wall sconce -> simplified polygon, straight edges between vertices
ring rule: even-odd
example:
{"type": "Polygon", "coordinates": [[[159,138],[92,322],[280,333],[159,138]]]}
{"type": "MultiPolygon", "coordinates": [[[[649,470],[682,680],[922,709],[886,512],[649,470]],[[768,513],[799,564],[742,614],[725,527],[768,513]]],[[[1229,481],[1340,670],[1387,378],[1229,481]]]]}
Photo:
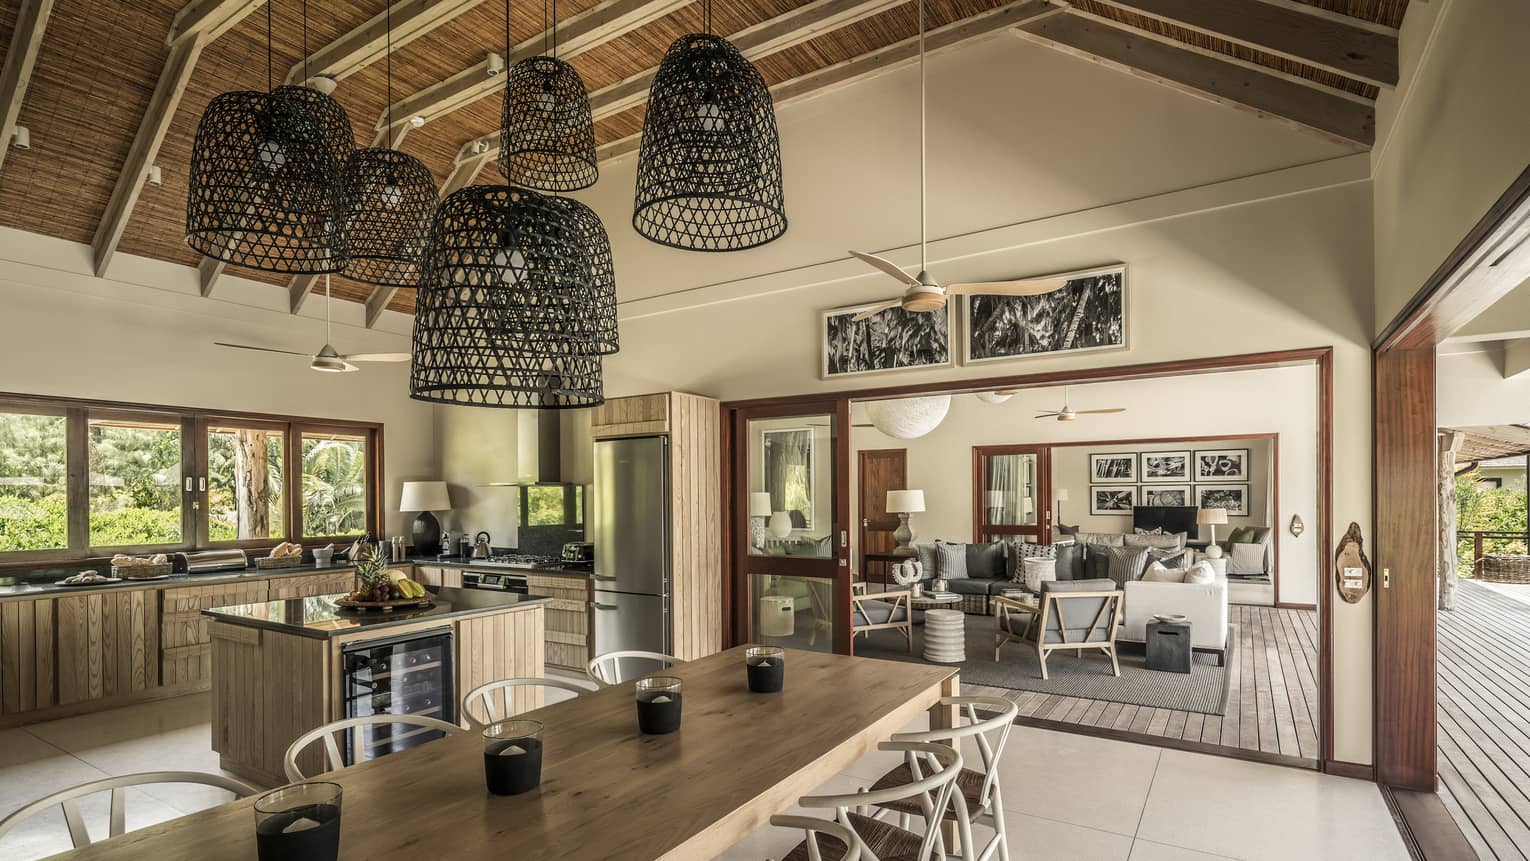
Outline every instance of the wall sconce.
{"type": "Polygon", "coordinates": [[[1305,531],[1305,525],[1299,515],[1293,514],[1289,526],[1289,530],[1293,536],[1298,537],[1305,531]]]}

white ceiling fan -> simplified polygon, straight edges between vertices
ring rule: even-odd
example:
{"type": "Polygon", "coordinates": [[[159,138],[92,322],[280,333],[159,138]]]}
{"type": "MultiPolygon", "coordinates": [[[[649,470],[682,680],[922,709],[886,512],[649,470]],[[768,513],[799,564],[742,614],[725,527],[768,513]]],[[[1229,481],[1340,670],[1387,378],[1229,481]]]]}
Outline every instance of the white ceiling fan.
{"type": "Polygon", "coordinates": [[[325,344],[318,353],[312,355],[298,352],[272,348],[220,342],[215,345],[232,348],[307,357],[311,359],[310,369],[323,372],[349,372],[358,370],[355,362],[370,362],[389,363],[406,362],[410,360],[410,353],[366,353],[342,355],[331,345],[330,292],[330,279],[325,275],[325,344]]]}
{"type": "MultiPolygon", "coordinates": [[[[1067,387],[1064,387],[1064,404],[1061,410],[1045,411],[1038,413],[1034,418],[1039,419],[1054,418],[1060,422],[1072,421],[1081,415],[1120,413],[1125,412],[1126,408],[1109,408],[1078,410],[1073,409],[1070,404],[1067,387]]],[[[998,394],[1016,394],[1020,390],[1000,390],[998,394]]]]}
{"type": "Polygon", "coordinates": [[[959,283],[942,286],[927,273],[927,167],[925,73],[925,25],[924,4],[921,0],[919,7],[920,102],[921,112],[920,149],[921,155],[920,178],[921,186],[920,197],[921,209],[920,270],[916,276],[911,276],[893,263],[876,255],[850,250],[853,256],[895,278],[907,288],[901,297],[878,303],[857,314],[852,320],[861,321],[893,308],[900,307],[909,312],[934,312],[944,307],[948,296],[961,295],[989,295],[1022,296],[1039,295],[1055,291],[1066,285],[1067,278],[1048,277],[995,282],[959,283]]]}

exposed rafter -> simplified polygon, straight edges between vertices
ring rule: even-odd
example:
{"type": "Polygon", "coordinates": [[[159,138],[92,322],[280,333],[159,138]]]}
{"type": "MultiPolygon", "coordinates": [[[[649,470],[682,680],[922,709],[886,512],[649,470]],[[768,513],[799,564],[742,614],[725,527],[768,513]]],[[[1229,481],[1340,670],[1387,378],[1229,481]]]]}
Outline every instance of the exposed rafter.
{"type": "Polygon", "coordinates": [[[168,46],[194,35],[203,37],[211,42],[236,25],[262,4],[265,0],[192,0],[179,10],[173,19],[166,41],[168,46]]]}
{"type": "Polygon", "coordinates": [[[1300,84],[1285,77],[1180,46],[1166,39],[1156,39],[1118,22],[1072,11],[1024,25],[1015,31],[1024,38],[1217,103],[1285,121],[1337,141],[1368,148],[1375,138],[1375,107],[1370,101],[1300,84]]]}
{"type": "Polygon", "coordinates": [[[1399,72],[1398,33],[1353,19],[1321,14],[1315,7],[1298,4],[1283,5],[1257,0],[1097,0],[1108,5],[1284,57],[1360,81],[1388,88],[1397,84],[1399,72]]]}
{"type": "Polygon", "coordinates": [[[10,143],[53,6],[53,0],[22,0],[3,67],[0,71],[0,166],[10,148],[10,143]]]}
{"type": "MultiPolygon", "coordinates": [[[[300,58],[289,70],[286,80],[289,84],[304,83],[306,67],[308,77],[326,76],[343,78],[382,58],[388,49],[388,16],[385,9],[363,24],[313,52],[305,62],[300,58]]],[[[395,50],[478,6],[484,0],[400,0],[391,6],[392,43],[395,50]]]]}
{"type": "MultiPolygon", "coordinates": [[[[778,83],[770,89],[776,108],[834,91],[917,62],[919,49],[917,36],[901,41],[837,64],[778,83]]],[[[933,56],[981,38],[1003,32],[1024,24],[1037,22],[1061,14],[1062,9],[1043,0],[1021,0],[954,22],[926,33],[926,53],[933,56]]],[[[641,134],[634,134],[601,146],[596,153],[600,158],[611,158],[636,150],[641,140],[641,134]]]]}
{"type": "MultiPolygon", "coordinates": [[[[663,17],[688,4],[691,0],[604,0],[596,5],[559,23],[557,30],[559,58],[570,59],[663,17]]],[[[390,131],[387,126],[388,110],[382,111],[375,128],[375,140],[389,139],[399,142],[407,135],[410,120],[418,116],[427,121],[459,109],[502,89],[505,75],[489,75],[488,58],[444,80],[395,102],[391,109],[395,125],[390,131]]],[[[507,68],[522,60],[541,55],[545,44],[544,34],[540,33],[517,44],[505,62],[507,68]]]]}

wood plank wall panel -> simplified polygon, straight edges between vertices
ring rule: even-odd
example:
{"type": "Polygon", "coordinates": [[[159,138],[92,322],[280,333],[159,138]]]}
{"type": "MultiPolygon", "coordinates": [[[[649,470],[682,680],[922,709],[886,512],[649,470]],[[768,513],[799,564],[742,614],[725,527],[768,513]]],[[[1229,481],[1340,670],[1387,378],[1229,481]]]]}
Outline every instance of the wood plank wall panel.
{"type": "MultiPolygon", "coordinates": [[[[462,620],[456,623],[457,649],[461,657],[457,672],[459,715],[461,699],[470,691],[483,684],[509,678],[540,678],[544,676],[546,623],[544,611],[534,604],[528,609],[462,620]]],[[[540,707],[544,701],[541,688],[515,691],[509,704],[516,713],[540,707]]]]}
{"type": "Polygon", "coordinates": [[[721,651],[723,638],[722,599],[721,426],[721,412],[718,400],[675,392],[670,396],[671,540],[672,570],[671,606],[672,626],[672,654],[685,660],[693,660],[721,651]]]}
{"type": "Polygon", "coordinates": [[[591,420],[592,434],[595,439],[640,435],[662,434],[670,431],[670,409],[671,395],[666,392],[647,395],[610,399],[594,409],[591,420]]]}
{"type": "Polygon", "coordinates": [[[51,707],[56,704],[54,662],[54,602],[51,598],[7,602],[0,605],[0,713],[13,714],[51,707]]]}
{"type": "Polygon", "coordinates": [[[1374,367],[1375,462],[1374,596],[1375,604],[1375,732],[1376,778],[1383,784],[1429,792],[1436,789],[1435,584],[1436,530],[1418,526],[1435,522],[1435,351],[1431,349],[1377,352],[1374,367]]]}

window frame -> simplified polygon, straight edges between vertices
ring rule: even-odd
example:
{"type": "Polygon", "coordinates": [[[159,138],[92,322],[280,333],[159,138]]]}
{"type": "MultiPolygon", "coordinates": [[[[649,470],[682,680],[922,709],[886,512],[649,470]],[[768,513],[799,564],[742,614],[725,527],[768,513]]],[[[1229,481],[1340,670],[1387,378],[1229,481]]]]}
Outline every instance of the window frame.
{"type": "Polygon", "coordinates": [[[213,542],[209,537],[208,431],[213,427],[251,427],[282,433],[284,497],[282,508],[284,540],[310,547],[362,536],[304,536],[302,529],[300,440],[304,432],[364,436],[366,445],[364,530],[381,535],[383,479],[383,423],[22,394],[0,393],[0,413],[63,416],[66,420],[66,449],[67,549],[0,551],[0,568],[92,559],[121,553],[140,554],[179,552],[231,548],[260,551],[281,542],[271,538],[213,542]],[[89,426],[92,418],[179,424],[181,435],[181,492],[182,542],[114,547],[90,545],[89,426]]]}

